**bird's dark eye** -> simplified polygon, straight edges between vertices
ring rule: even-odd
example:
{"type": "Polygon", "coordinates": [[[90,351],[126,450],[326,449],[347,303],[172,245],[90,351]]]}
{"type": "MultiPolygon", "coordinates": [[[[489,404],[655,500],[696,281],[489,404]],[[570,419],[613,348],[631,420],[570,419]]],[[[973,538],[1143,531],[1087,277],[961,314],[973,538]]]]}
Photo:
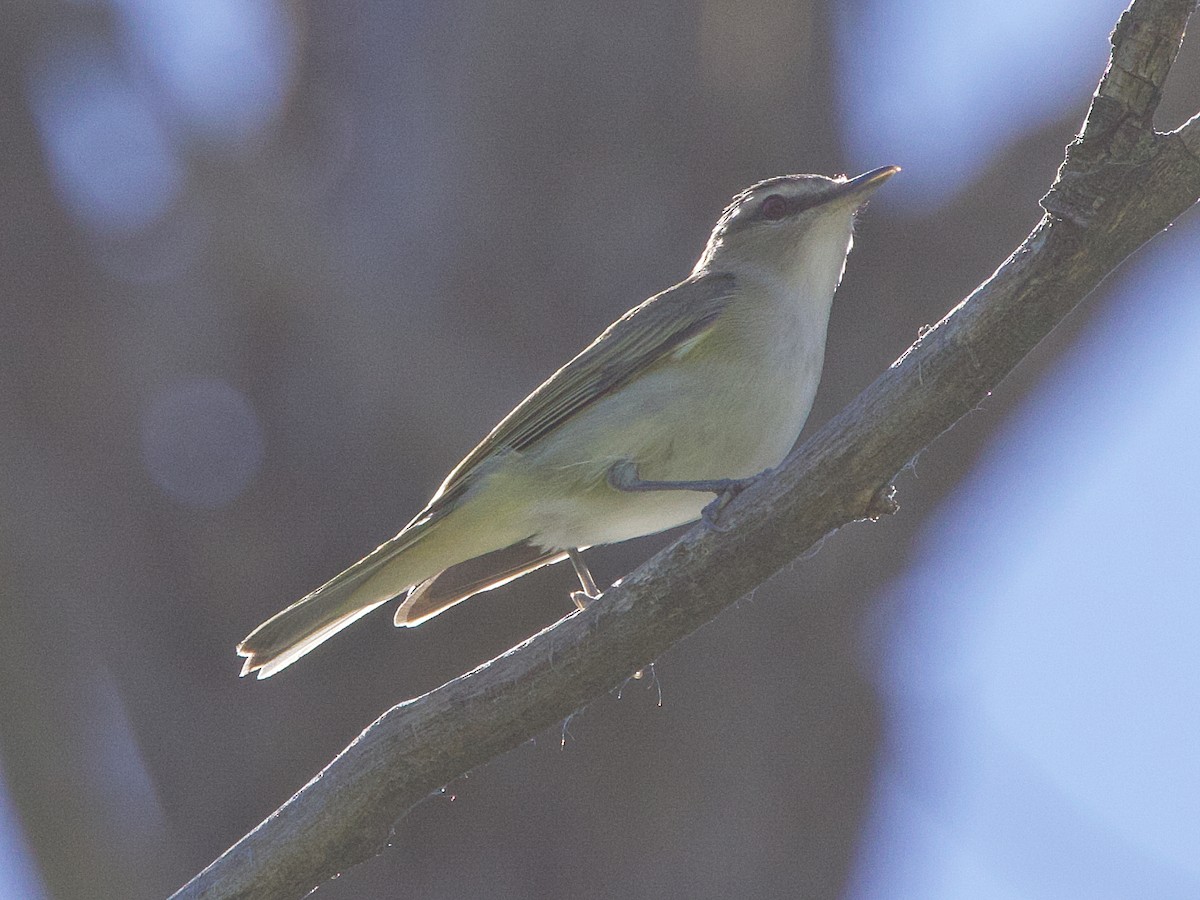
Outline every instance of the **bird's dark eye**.
{"type": "Polygon", "coordinates": [[[761,211],[762,215],[765,219],[774,221],[783,218],[787,211],[787,202],[781,195],[771,195],[762,200],[761,211]]]}

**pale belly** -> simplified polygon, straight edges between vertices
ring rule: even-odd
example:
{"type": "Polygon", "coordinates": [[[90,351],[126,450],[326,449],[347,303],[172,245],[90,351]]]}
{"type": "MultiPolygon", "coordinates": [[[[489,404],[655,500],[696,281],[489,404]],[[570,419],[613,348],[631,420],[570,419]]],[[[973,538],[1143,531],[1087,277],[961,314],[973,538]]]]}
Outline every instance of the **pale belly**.
{"type": "Polygon", "coordinates": [[[692,378],[684,385],[671,374],[652,375],[577,417],[568,430],[515,461],[511,472],[522,484],[521,491],[529,501],[523,510],[534,543],[554,550],[618,542],[693,522],[714,498],[713,493],[675,490],[632,492],[614,490],[604,480],[609,467],[622,460],[632,460],[641,479],[675,481],[750,477],[779,464],[795,442],[810,409],[820,374],[821,358],[796,354],[773,366],[759,366],[758,371],[705,372],[710,390],[697,390],[692,378]]]}

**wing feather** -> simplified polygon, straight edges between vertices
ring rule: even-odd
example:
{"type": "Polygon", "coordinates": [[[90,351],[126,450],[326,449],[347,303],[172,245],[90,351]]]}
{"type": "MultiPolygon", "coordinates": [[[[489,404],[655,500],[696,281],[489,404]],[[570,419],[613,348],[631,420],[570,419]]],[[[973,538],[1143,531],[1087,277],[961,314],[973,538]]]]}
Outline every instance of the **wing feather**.
{"type": "Polygon", "coordinates": [[[522,451],[556,428],[564,420],[637,377],[672,352],[704,335],[728,305],[735,285],[732,274],[703,274],[689,279],[641,303],[608,327],[597,339],[544,382],[495,427],[448,476],[429,505],[416,519],[437,518],[443,509],[465,491],[480,465],[500,450],[522,451]]]}

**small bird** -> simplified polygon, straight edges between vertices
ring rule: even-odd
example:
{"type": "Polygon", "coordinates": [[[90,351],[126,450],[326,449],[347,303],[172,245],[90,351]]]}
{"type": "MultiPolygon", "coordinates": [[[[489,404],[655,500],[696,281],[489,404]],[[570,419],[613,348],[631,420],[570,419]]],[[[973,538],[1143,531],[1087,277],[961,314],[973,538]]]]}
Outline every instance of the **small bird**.
{"type": "Polygon", "coordinates": [[[889,165],[852,178],[801,174],[769,178],[736,195],[720,216],[695,267],[686,279],[629,310],[508,414],[450,473],[426,507],[391,540],[255,629],[236,648],[245,661],[241,674],[273,675],[377,607],[407,592],[393,619],[397,626],[416,626],[473,595],[499,586],[545,565],[571,560],[583,589],[571,595],[579,606],[600,595],[580,551],[658,532],[699,519],[712,500],[744,487],[757,475],[779,464],[794,444],[810,411],[822,371],[829,314],[853,241],[854,217],[877,188],[900,170],[889,165]]]}

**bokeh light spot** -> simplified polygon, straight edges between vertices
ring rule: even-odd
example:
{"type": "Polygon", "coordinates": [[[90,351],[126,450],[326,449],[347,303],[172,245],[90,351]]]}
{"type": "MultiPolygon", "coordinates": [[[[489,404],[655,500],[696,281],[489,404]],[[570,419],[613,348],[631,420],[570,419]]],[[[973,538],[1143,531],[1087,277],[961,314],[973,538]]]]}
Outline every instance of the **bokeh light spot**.
{"type": "Polygon", "coordinates": [[[900,610],[878,682],[894,709],[889,767],[852,898],[1081,897],[1097,900],[1142,896],[1165,900],[1200,897],[1200,819],[1200,722],[1193,713],[1200,690],[1200,610],[1195,602],[1195,544],[1192,520],[1200,495],[1194,473],[1200,457],[1193,424],[1200,414],[1200,363],[1190,350],[1200,341],[1200,259],[1194,251],[1200,223],[1186,221],[1127,270],[1111,302],[1036,390],[928,527],[909,573],[892,588],[900,610]]]}
{"type": "Polygon", "coordinates": [[[277,115],[286,96],[295,62],[295,29],[288,15],[275,0],[120,0],[119,5],[136,54],[146,62],[184,126],[212,140],[234,143],[251,138],[277,115]]]}
{"type": "Polygon", "coordinates": [[[261,424],[248,399],[223,381],[209,378],[196,378],[176,382],[162,389],[152,400],[141,422],[141,456],[155,484],[175,500],[190,507],[213,509],[229,503],[238,497],[257,473],[263,458],[264,442],[261,424]]]}
{"type": "Polygon", "coordinates": [[[83,226],[99,234],[120,236],[143,229],[161,216],[176,198],[183,183],[183,171],[145,98],[118,70],[109,56],[90,44],[66,40],[50,48],[32,69],[28,91],[55,187],[64,206],[83,226]]]}
{"type": "Polygon", "coordinates": [[[869,0],[856,4],[835,4],[840,107],[849,148],[859,167],[879,165],[879,159],[904,165],[905,173],[888,195],[922,212],[945,203],[1020,138],[1076,108],[1081,116],[1109,50],[1106,36],[1127,0],[1011,0],[1002,4],[968,0],[913,0],[907,3],[869,0]]]}

